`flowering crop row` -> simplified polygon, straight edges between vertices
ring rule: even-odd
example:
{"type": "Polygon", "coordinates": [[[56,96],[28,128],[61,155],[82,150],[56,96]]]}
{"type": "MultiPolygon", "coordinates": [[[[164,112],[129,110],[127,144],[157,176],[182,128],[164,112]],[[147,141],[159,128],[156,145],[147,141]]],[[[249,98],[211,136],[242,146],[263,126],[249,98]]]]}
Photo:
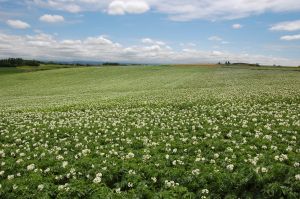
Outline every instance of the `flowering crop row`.
{"type": "Polygon", "coordinates": [[[0,155],[0,177],[1,183],[0,194],[1,198],[13,198],[21,195],[32,198],[53,197],[124,197],[128,198],[137,197],[198,198],[249,197],[257,198],[282,196],[299,199],[300,178],[299,165],[300,161],[299,134],[300,124],[299,101],[290,100],[288,104],[282,100],[265,103],[259,103],[254,100],[253,104],[231,101],[215,103],[207,102],[159,106],[150,106],[126,107],[43,112],[1,112],[0,127],[1,140],[0,155]]]}

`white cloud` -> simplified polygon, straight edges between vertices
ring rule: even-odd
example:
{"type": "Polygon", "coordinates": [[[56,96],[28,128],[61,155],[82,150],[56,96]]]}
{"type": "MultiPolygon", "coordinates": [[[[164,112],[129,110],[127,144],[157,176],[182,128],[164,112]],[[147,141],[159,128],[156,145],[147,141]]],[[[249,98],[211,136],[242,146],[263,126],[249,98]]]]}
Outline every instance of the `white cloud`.
{"type": "Polygon", "coordinates": [[[223,20],[237,19],[260,14],[267,12],[277,12],[296,11],[300,11],[300,1],[290,0],[250,0],[216,0],[212,1],[202,0],[190,0],[184,1],[178,0],[170,1],[166,0],[156,1],[155,7],[159,11],[168,14],[170,19],[180,21],[187,21],[196,19],[223,20]]]}
{"type": "Polygon", "coordinates": [[[138,1],[130,1],[126,2],[126,11],[129,13],[136,14],[140,14],[148,11],[150,9],[149,5],[145,2],[140,0],[138,1]]]}
{"type": "Polygon", "coordinates": [[[151,8],[149,6],[146,2],[142,1],[123,1],[117,0],[112,2],[111,2],[108,7],[108,13],[112,15],[123,15],[127,13],[132,14],[140,14],[146,12],[151,8]]]}
{"type": "MultiPolygon", "coordinates": [[[[41,7],[50,8],[56,10],[61,10],[73,13],[77,13],[84,10],[81,9],[82,5],[83,7],[86,3],[87,5],[87,2],[80,0],[32,0],[30,1],[25,1],[29,4],[32,5],[36,5],[41,7]]],[[[100,0],[97,0],[93,2],[96,3],[100,0]]],[[[91,7],[87,10],[91,10],[92,9],[92,5],[91,7]]]]}
{"type": "Polygon", "coordinates": [[[46,14],[44,15],[39,18],[40,20],[41,21],[49,23],[55,23],[62,22],[64,21],[64,17],[59,15],[54,15],[46,14]]]}
{"type": "Polygon", "coordinates": [[[180,47],[185,48],[193,48],[197,47],[197,44],[192,42],[188,42],[188,43],[181,42],[179,45],[180,47]]]}
{"type": "Polygon", "coordinates": [[[114,1],[109,5],[108,9],[108,13],[111,15],[124,15],[126,11],[125,10],[125,3],[121,1],[114,1]]]}
{"type": "Polygon", "coordinates": [[[273,25],[270,29],[270,30],[275,31],[293,31],[300,30],[300,20],[295,20],[297,21],[289,21],[283,22],[273,25]]]}
{"type": "Polygon", "coordinates": [[[166,45],[166,43],[162,41],[158,41],[148,38],[143,38],[141,41],[142,43],[147,44],[158,45],[162,46],[166,45]]]}
{"type": "Polygon", "coordinates": [[[33,0],[28,2],[30,2],[36,5],[50,8],[58,10],[64,10],[69,12],[92,11],[102,11],[111,14],[117,14],[117,15],[129,13],[137,14],[147,12],[150,8],[156,11],[165,14],[172,20],[181,21],[186,21],[198,19],[219,20],[224,20],[241,18],[261,14],[268,12],[295,12],[300,11],[300,1],[296,0],[240,0],[215,0],[211,1],[205,0],[184,0],[186,1],[178,0],[62,0],[33,0]]]}
{"type": "Polygon", "coordinates": [[[279,58],[271,56],[256,55],[252,55],[241,53],[240,54],[221,51],[206,51],[187,48],[175,50],[165,45],[158,45],[151,39],[154,43],[146,42],[146,44],[129,46],[124,46],[111,40],[104,36],[90,37],[83,39],[74,40],[70,39],[60,40],[51,35],[40,33],[41,34],[23,36],[11,35],[0,33],[0,57],[18,57],[39,59],[60,60],[84,60],[105,61],[126,62],[149,63],[215,63],[219,61],[229,60],[232,62],[246,62],[266,64],[295,65],[299,65],[300,60],[292,60],[283,58],[279,58]]]}
{"type": "Polygon", "coordinates": [[[7,20],[6,22],[10,27],[18,29],[25,29],[30,28],[30,25],[27,23],[20,20],[7,20]]]}
{"type": "Polygon", "coordinates": [[[232,27],[234,29],[241,29],[243,26],[240,24],[233,24],[232,27]]]}
{"type": "Polygon", "coordinates": [[[296,34],[298,35],[289,35],[283,36],[279,39],[283,40],[288,41],[296,40],[300,40],[300,34],[296,34]]]}
{"type": "Polygon", "coordinates": [[[217,36],[210,36],[208,39],[208,40],[213,41],[223,41],[223,39],[221,37],[217,36]]]}
{"type": "Polygon", "coordinates": [[[65,10],[67,10],[69,12],[73,13],[77,13],[81,11],[81,10],[80,6],[73,4],[69,5],[67,5],[65,6],[65,10]]]}
{"type": "Polygon", "coordinates": [[[224,56],[224,53],[220,51],[213,51],[210,53],[214,56],[224,56]]]}
{"type": "MultiPolygon", "coordinates": [[[[214,42],[217,42],[224,45],[231,43],[230,42],[223,40],[224,39],[218,36],[211,36],[207,39],[214,42]]],[[[214,46],[214,48],[220,48],[220,46],[216,45],[218,46],[214,46]]]]}

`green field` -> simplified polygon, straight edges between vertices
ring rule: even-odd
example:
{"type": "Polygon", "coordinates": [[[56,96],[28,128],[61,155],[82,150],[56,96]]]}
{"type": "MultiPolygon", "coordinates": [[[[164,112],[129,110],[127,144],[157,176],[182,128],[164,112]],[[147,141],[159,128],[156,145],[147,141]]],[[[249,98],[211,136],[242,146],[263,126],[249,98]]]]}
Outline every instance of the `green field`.
{"type": "Polygon", "coordinates": [[[300,68],[201,66],[179,66],[136,66],[63,68],[59,67],[44,67],[32,69],[28,67],[14,68],[0,68],[0,198],[300,198],[300,68]]]}

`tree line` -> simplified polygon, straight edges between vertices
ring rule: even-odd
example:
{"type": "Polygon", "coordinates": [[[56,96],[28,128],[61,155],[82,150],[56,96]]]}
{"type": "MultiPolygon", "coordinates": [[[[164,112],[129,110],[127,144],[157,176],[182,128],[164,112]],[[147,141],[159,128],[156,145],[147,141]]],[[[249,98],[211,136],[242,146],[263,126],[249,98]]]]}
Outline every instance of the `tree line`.
{"type": "Polygon", "coordinates": [[[9,67],[26,66],[39,66],[40,64],[40,62],[35,60],[25,60],[21,58],[9,58],[7,59],[0,59],[0,67],[9,67]]]}

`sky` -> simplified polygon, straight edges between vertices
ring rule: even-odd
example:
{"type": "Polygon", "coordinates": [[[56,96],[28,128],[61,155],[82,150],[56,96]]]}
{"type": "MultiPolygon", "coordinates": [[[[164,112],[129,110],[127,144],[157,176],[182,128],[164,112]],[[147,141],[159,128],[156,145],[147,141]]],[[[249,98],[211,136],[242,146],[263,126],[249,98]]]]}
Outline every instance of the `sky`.
{"type": "Polygon", "coordinates": [[[30,59],[61,61],[94,61],[117,62],[146,63],[216,63],[228,60],[232,62],[242,62],[296,66],[300,66],[300,0],[294,0],[0,0],[0,58],[19,57],[30,59]]]}

